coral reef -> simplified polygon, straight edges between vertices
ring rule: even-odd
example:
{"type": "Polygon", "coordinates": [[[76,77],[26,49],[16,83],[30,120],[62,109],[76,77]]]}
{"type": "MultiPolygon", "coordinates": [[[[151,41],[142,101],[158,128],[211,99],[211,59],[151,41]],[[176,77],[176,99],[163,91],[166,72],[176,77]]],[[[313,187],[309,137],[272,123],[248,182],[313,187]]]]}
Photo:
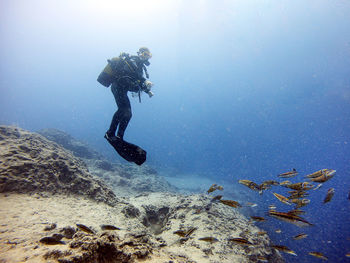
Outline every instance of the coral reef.
{"type": "Polygon", "coordinates": [[[38,131],[37,134],[38,133],[46,138],[51,141],[53,141],[60,145],[66,149],[72,151],[72,153],[76,156],[80,158],[99,160],[103,159],[103,156],[88,145],[87,144],[77,140],[67,133],[57,129],[49,128],[51,129],[43,129],[38,131]]]}
{"type": "Polygon", "coordinates": [[[82,195],[87,196],[95,200],[113,204],[116,200],[115,194],[102,180],[90,174],[84,162],[62,147],[38,134],[29,132],[15,127],[0,126],[0,192],[35,193],[50,193],[54,194],[59,193],[82,195]]]}
{"type": "Polygon", "coordinates": [[[0,242],[0,262],[37,262],[83,263],[96,262],[106,263],[119,262],[167,262],[180,263],[206,262],[210,263],[243,262],[284,262],[280,254],[270,247],[269,237],[265,234],[258,234],[262,231],[243,216],[238,210],[214,200],[208,194],[198,194],[186,195],[180,194],[149,166],[141,167],[111,163],[102,158],[81,160],[59,145],[38,134],[29,132],[15,127],[0,126],[0,204],[0,242]],[[114,183],[112,176],[118,176],[118,183],[112,187],[115,192],[132,191],[132,195],[116,198],[113,191],[103,182],[104,178],[108,184],[114,183]],[[253,244],[248,246],[231,242],[230,238],[244,238],[253,244]],[[90,174],[84,160],[99,175],[100,179],[90,174]]]}

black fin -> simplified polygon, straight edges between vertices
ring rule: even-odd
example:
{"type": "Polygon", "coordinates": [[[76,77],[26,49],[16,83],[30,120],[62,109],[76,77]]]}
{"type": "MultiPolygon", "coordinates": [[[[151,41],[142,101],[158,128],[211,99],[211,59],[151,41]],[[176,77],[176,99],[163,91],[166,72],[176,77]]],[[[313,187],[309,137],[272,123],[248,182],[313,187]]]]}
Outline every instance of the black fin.
{"type": "Polygon", "coordinates": [[[105,135],[105,137],[107,140],[113,147],[118,153],[121,157],[130,162],[134,162],[138,165],[142,165],[146,160],[146,158],[147,152],[138,146],[123,140],[118,137],[113,137],[108,139],[105,135]]]}

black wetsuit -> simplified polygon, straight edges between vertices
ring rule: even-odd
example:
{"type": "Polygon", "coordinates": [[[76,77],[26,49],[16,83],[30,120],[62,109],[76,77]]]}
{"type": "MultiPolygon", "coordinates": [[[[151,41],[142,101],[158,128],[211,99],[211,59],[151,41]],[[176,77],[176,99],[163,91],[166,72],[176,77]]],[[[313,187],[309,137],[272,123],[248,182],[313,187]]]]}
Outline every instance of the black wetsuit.
{"type": "Polygon", "coordinates": [[[107,135],[111,137],[115,136],[116,131],[118,127],[117,136],[123,140],[124,133],[132,116],[130,101],[127,94],[128,91],[137,92],[145,90],[144,83],[145,79],[143,76],[143,68],[144,66],[141,60],[137,57],[132,57],[128,62],[130,63],[119,63],[118,67],[123,67],[118,70],[124,73],[119,77],[112,83],[111,90],[114,96],[118,109],[113,116],[107,135]]]}

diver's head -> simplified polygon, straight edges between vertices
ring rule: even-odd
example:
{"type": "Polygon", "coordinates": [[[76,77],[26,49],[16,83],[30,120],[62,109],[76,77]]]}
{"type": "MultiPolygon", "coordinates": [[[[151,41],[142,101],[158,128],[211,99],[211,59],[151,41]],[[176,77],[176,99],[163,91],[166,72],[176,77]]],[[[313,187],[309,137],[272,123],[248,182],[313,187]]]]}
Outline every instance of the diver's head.
{"type": "Polygon", "coordinates": [[[149,64],[148,60],[152,57],[152,55],[150,51],[147,47],[141,47],[137,53],[138,57],[143,61],[145,65],[149,64]]]}

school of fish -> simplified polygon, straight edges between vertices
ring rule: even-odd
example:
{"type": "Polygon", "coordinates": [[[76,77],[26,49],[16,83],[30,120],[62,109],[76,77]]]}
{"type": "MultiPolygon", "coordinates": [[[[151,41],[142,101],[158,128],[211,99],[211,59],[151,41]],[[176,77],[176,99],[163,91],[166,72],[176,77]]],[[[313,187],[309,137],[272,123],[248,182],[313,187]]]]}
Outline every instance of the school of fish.
{"type": "MultiPolygon", "coordinates": [[[[306,213],[301,208],[308,205],[311,201],[307,198],[310,194],[309,190],[319,190],[323,184],[335,176],[336,170],[328,169],[322,169],[305,176],[306,181],[294,183],[288,180],[280,182],[273,180],[268,180],[258,184],[249,180],[239,180],[238,182],[252,190],[259,192],[260,196],[265,191],[270,189],[275,186],[291,189],[286,196],[276,192],[272,193],[278,201],[288,206],[295,206],[286,212],[277,211],[274,204],[269,205],[267,215],[278,220],[290,223],[300,227],[309,227],[314,225],[300,216],[306,213]]],[[[222,195],[215,195],[211,201],[235,208],[248,207],[256,207],[257,204],[249,202],[244,205],[234,200],[224,200],[222,195]]],[[[238,237],[233,237],[226,240],[228,242],[243,246],[255,246],[255,244],[246,238],[238,237]]],[[[174,234],[179,235],[185,242],[197,228],[192,227],[188,229],[181,229],[174,232],[174,234]]],[[[297,257],[295,251],[283,245],[273,244],[271,248],[297,257]]],[[[279,178],[289,179],[297,177],[298,173],[296,169],[276,175],[279,178]]],[[[323,204],[330,202],[335,194],[335,188],[329,188],[323,201],[323,204]]],[[[308,255],[324,260],[329,260],[322,252],[316,251],[310,251],[308,255]]],[[[204,242],[214,243],[220,241],[217,237],[207,236],[197,239],[204,242]]],[[[212,184],[207,191],[207,194],[210,194],[217,190],[223,190],[223,187],[216,184],[212,184]]],[[[250,222],[264,222],[268,220],[260,216],[251,216],[250,222]]],[[[307,238],[309,234],[301,233],[291,238],[296,241],[307,238]]],[[[255,234],[259,236],[266,235],[267,231],[261,231],[255,234]]],[[[268,262],[268,260],[260,255],[259,262],[268,262]]],[[[276,229],[275,233],[282,233],[282,230],[276,229]]],[[[346,254],[347,258],[350,255],[346,254]]]]}
{"type": "MultiPolygon", "coordinates": [[[[269,205],[269,209],[267,213],[268,216],[275,218],[281,221],[287,222],[295,225],[301,227],[313,226],[313,224],[309,222],[299,215],[305,214],[305,211],[298,209],[309,204],[310,200],[306,198],[311,193],[307,192],[312,189],[317,190],[321,188],[325,182],[333,178],[336,173],[336,170],[328,169],[322,169],[305,176],[306,182],[304,179],[302,182],[292,183],[288,180],[279,183],[273,180],[264,181],[263,183],[259,184],[249,180],[239,180],[239,183],[246,186],[251,190],[258,191],[260,195],[266,190],[270,189],[273,186],[281,186],[292,190],[288,191],[289,197],[276,192],[272,193],[278,201],[289,206],[294,205],[294,209],[290,210],[286,212],[276,211],[276,205],[269,205]],[[316,185],[312,184],[314,183],[319,183],[316,185]]],[[[299,174],[295,168],[290,171],[276,175],[280,178],[294,178],[299,174]]],[[[295,252],[287,247],[282,245],[273,245],[272,248],[282,252],[297,256],[295,252]]],[[[335,193],[335,188],[329,188],[322,203],[325,204],[331,201],[335,193]]],[[[308,254],[323,260],[329,260],[322,252],[316,251],[308,252],[308,254]]],[[[307,238],[309,236],[303,232],[293,237],[294,240],[299,240],[307,238]]],[[[252,221],[262,222],[267,221],[263,217],[251,216],[252,221]]],[[[282,232],[279,228],[276,232],[277,234],[282,232]]],[[[350,200],[350,192],[348,197],[350,200]]]]}

